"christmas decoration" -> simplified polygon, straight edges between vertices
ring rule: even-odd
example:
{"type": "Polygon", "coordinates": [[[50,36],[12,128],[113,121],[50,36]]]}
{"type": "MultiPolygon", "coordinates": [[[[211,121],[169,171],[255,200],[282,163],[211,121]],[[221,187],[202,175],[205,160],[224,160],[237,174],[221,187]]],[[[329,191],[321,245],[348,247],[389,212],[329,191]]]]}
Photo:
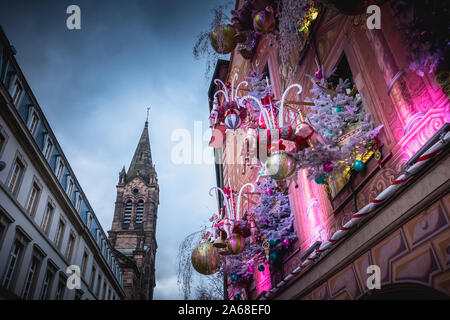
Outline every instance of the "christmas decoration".
{"type": "Polygon", "coordinates": [[[355,171],[360,172],[364,170],[365,169],[365,165],[364,162],[360,161],[361,160],[357,160],[355,161],[354,161],[352,166],[355,171]]]}
{"type": "Polygon", "coordinates": [[[267,159],[265,166],[267,175],[276,180],[283,180],[291,176],[296,170],[296,166],[295,159],[283,151],[279,151],[271,154],[267,159]]]}
{"type": "Polygon", "coordinates": [[[215,66],[218,59],[222,56],[214,50],[211,44],[212,37],[216,40],[216,44],[219,51],[222,51],[224,47],[222,43],[223,38],[217,38],[217,36],[212,36],[213,31],[222,26],[228,25],[231,22],[225,12],[228,10],[229,6],[227,5],[219,5],[212,10],[213,14],[213,18],[211,22],[209,30],[207,31],[200,32],[195,43],[193,50],[193,54],[195,59],[199,59],[206,56],[206,65],[205,76],[209,76],[210,72],[215,66]]]}
{"type": "Polygon", "coordinates": [[[225,126],[229,129],[236,129],[240,126],[241,122],[241,120],[239,116],[239,111],[234,109],[230,109],[225,112],[225,118],[224,122],[225,126]]]}
{"type": "Polygon", "coordinates": [[[255,185],[248,183],[242,186],[239,192],[236,207],[233,192],[229,179],[228,185],[229,186],[223,189],[216,187],[212,187],[209,192],[210,196],[213,196],[212,192],[214,191],[218,205],[220,208],[218,192],[222,193],[223,203],[226,209],[225,214],[221,210],[218,215],[214,214],[210,219],[212,223],[211,230],[211,236],[210,241],[214,243],[214,245],[222,247],[222,233],[226,233],[228,251],[232,254],[236,254],[241,252],[245,246],[245,237],[250,235],[254,236],[258,231],[256,226],[250,216],[247,220],[243,220],[241,213],[241,203],[242,195],[246,188],[249,187],[252,193],[255,189],[255,185]]]}
{"type": "Polygon", "coordinates": [[[396,22],[399,32],[404,35],[405,45],[408,49],[407,57],[410,69],[420,76],[436,71],[440,64],[444,64],[450,62],[450,42],[448,28],[449,30],[450,12],[450,4],[448,1],[430,0],[414,0],[406,1],[394,0],[389,2],[393,9],[396,22]]]}
{"type": "Polygon", "coordinates": [[[239,280],[239,276],[237,274],[233,273],[230,275],[231,280],[235,282],[239,280]]]}
{"type": "Polygon", "coordinates": [[[317,184],[322,185],[326,183],[326,181],[327,175],[323,174],[322,175],[316,176],[314,179],[317,184]]]}
{"type": "Polygon", "coordinates": [[[214,95],[213,107],[209,117],[210,123],[210,127],[214,128],[218,125],[223,124],[229,129],[235,129],[239,127],[241,123],[247,116],[248,112],[246,107],[242,105],[238,96],[239,87],[248,85],[248,81],[241,81],[235,88],[235,83],[237,80],[237,74],[235,74],[232,79],[232,83],[223,83],[220,79],[215,79],[214,82],[220,88],[214,95]],[[217,100],[217,97],[221,97],[222,99],[217,100]]]}
{"type": "Polygon", "coordinates": [[[193,251],[191,257],[192,264],[196,271],[200,273],[205,275],[209,275],[217,272],[220,267],[221,263],[221,257],[217,251],[209,241],[201,241],[193,251]]]}
{"type": "Polygon", "coordinates": [[[374,200],[352,215],[351,219],[338,230],[332,234],[329,239],[321,244],[319,248],[315,250],[296,268],[279,283],[274,286],[264,297],[267,298],[285,284],[297,274],[310,265],[318,261],[319,257],[326,255],[329,250],[335,245],[339,243],[339,240],[352,231],[360,222],[368,217],[372,213],[378,210],[379,206],[383,205],[403,188],[405,184],[424,168],[428,162],[433,161],[446,147],[447,149],[450,142],[450,132],[445,132],[440,140],[432,145],[414,162],[410,164],[400,176],[393,181],[391,185],[381,192],[374,200]]]}
{"type": "Polygon", "coordinates": [[[235,38],[236,34],[236,30],[230,25],[221,25],[216,27],[210,35],[210,41],[211,45],[216,52],[220,54],[227,54],[231,52],[236,46],[236,42],[235,38]]]}
{"type": "Polygon", "coordinates": [[[324,143],[315,143],[311,146],[297,152],[295,156],[297,168],[308,169],[308,177],[319,184],[325,184],[327,179],[333,180],[338,173],[349,171],[355,161],[360,161],[365,153],[377,151],[379,147],[376,138],[383,126],[374,128],[368,117],[364,112],[359,94],[351,95],[349,80],[344,81],[340,78],[337,84],[328,83],[326,79],[319,79],[309,76],[313,84],[311,91],[314,97],[310,100],[315,105],[307,106],[311,111],[306,115],[306,120],[321,138],[324,143]],[[334,112],[339,108],[340,112],[334,112]]]}
{"type": "Polygon", "coordinates": [[[265,34],[271,32],[275,29],[275,18],[273,8],[269,6],[267,6],[264,10],[257,13],[255,15],[253,19],[253,26],[257,34],[265,34]]]}
{"type": "Polygon", "coordinates": [[[320,13],[321,9],[320,3],[310,0],[299,1],[297,0],[280,0],[279,5],[279,11],[277,16],[278,22],[278,29],[277,36],[278,40],[279,54],[282,65],[287,65],[291,56],[297,52],[302,51],[308,43],[313,23],[317,18],[320,13]]]}
{"type": "Polygon", "coordinates": [[[240,296],[237,292],[236,295],[235,293],[233,297],[234,299],[235,300],[240,300],[240,296]]]}
{"type": "Polygon", "coordinates": [[[323,170],[328,173],[328,172],[332,172],[333,170],[333,164],[329,161],[328,161],[324,163],[323,166],[323,170]]]}
{"type": "Polygon", "coordinates": [[[321,78],[322,80],[323,74],[322,76],[322,71],[323,70],[319,69],[315,72],[315,77],[320,80],[321,78]]]}
{"type": "Polygon", "coordinates": [[[244,251],[245,245],[245,238],[240,234],[233,233],[231,236],[227,241],[227,247],[230,253],[233,254],[239,254],[244,251]]]}
{"type": "Polygon", "coordinates": [[[273,193],[272,189],[269,188],[265,190],[266,195],[272,195],[273,193]]]}
{"type": "Polygon", "coordinates": [[[282,241],[282,245],[286,248],[287,248],[289,247],[291,243],[289,239],[285,239],[282,241]]]}
{"type": "Polygon", "coordinates": [[[276,190],[277,182],[267,177],[257,188],[255,192],[260,192],[259,202],[250,209],[250,213],[256,215],[256,223],[259,230],[259,234],[256,242],[247,244],[242,253],[237,255],[233,255],[228,258],[232,267],[230,272],[238,274],[243,283],[252,277],[254,272],[253,265],[258,265],[257,269],[261,272],[265,269],[264,265],[269,261],[271,252],[275,252],[278,260],[286,252],[286,246],[283,245],[283,241],[288,240],[292,243],[296,238],[296,233],[293,227],[294,218],[291,214],[289,206],[289,198],[281,192],[276,190]],[[263,191],[267,189],[272,189],[274,194],[268,195],[263,191]],[[270,246],[268,239],[273,240],[270,246]]]}
{"type": "Polygon", "coordinates": [[[269,243],[271,246],[275,246],[277,244],[277,240],[274,239],[270,239],[272,240],[269,240],[269,243]]]}

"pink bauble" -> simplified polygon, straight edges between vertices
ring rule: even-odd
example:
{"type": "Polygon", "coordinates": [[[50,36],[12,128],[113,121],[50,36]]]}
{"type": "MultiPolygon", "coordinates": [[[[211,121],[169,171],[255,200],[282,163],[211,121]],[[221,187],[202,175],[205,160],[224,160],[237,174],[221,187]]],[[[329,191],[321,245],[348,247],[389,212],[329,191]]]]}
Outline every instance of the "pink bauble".
{"type": "Polygon", "coordinates": [[[241,234],[233,233],[227,241],[227,245],[228,249],[231,254],[238,254],[242,252],[244,250],[245,246],[245,236],[244,238],[241,234]]]}
{"type": "Polygon", "coordinates": [[[325,162],[323,165],[323,169],[325,172],[329,172],[333,171],[333,164],[329,161],[325,162]]]}
{"type": "Polygon", "coordinates": [[[315,77],[318,79],[322,79],[322,75],[323,77],[321,69],[317,70],[315,73],[315,77]]]}
{"type": "Polygon", "coordinates": [[[251,273],[255,272],[254,271],[254,269],[253,265],[249,265],[248,267],[248,271],[251,273]]]}
{"type": "Polygon", "coordinates": [[[266,195],[272,195],[273,192],[271,188],[269,188],[265,190],[266,195]]]}
{"type": "Polygon", "coordinates": [[[289,247],[290,245],[290,240],[288,239],[284,239],[282,242],[283,246],[285,247],[289,247]]]}

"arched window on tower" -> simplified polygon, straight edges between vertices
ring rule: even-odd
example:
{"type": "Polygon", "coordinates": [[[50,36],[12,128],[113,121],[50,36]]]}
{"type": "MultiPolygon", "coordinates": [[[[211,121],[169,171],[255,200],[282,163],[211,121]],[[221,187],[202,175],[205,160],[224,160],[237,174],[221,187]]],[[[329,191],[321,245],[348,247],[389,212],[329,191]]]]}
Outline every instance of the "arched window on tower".
{"type": "Polygon", "coordinates": [[[130,200],[129,199],[126,203],[125,207],[123,223],[123,227],[124,229],[128,229],[129,225],[131,221],[132,207],[132,201],[130,200]]]}
{"type": "Polygon", "coordinates": [[[139,200],[138,204],[137,205],[136,213],[135,226],[137,228],[142,227],[143,218],[144,208],[144,204],[143,200],[139,200]]]}

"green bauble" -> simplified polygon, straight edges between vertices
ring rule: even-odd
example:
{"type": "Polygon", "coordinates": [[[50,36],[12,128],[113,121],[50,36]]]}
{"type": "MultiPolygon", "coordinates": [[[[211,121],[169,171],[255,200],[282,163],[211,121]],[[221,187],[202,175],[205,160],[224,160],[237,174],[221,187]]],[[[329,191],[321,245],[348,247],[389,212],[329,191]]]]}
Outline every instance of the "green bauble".
{"type": "Polygon", "coordinates": [[[218,271],[222,262],[221,256],[216,248],[208,241],[204,241],[199,243],[192,253],[191,257],[191,261],[193,266],[196,271],[200,273],[205,275],[209,275],[213,274],[218,271]]]}
{"type": "Polygon", "coordinates": [[[236,35],[236,30],[230,25],[220,25],[215,28],[213,32],[211,32],[210,37],[210,41],[211,45],[216,52],[220,54],[227,54],[234,50],[237,44],[235,37],[236,35]]]}
{"type": "Polygon", "coordinates": [[[357,160],[353,162],[353,165],[352,165],[355,171],[360,172],[364,170],[365,169],[365,165],[364,162],[360,161],[361,160],[357,160]]]}
{"type": "Polygon", "coordinates": [[[277,151],[279,152],[274,152],[267,158],[266,165],[266,171],[270,176],[272,178],[276,180],[283,180],[287,178],[293,174],[296,170],[296,164],[295,159],[284,151],[277,151]]]}

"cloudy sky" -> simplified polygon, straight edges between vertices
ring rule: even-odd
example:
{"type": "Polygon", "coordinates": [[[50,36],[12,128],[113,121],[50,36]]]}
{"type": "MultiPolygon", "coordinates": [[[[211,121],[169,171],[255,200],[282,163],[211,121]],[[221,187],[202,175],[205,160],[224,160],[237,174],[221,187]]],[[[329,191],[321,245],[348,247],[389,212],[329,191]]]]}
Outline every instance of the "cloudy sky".
{"type": "MultiPolygon", "coordinates": [[[[208,104],[207,91],[210,79],[205,78],[206,61],[193,59],[192,48],[198,33],[208,29],[212,15],[211,10],[215,5],[229,1],[196,0],[192,1],[158,0],[39,0],[1,0],[0,23],[17,52],[16,57],[35,95],[62,147],[104,229],[110,230],[119,172],[124,164],[128,168],[144,125],[147,106],[151,106],[149,124],[152,153],[158,174],[161,192],[157,226],[158,250],[157,254],[155,299],[175,299],[182,298],[178,291],[176,258],[179,244],[185,236],[197,230],[206,223],[210,214],[208,208],[215,208],[215,202],[207,193],[215,181],[214,166],[206,164],[176,165],[171,161],[171,152],[176,143],[170,139],[175,129],[187,129],[194,139],[194,121],[203,120],[203,132],[207,131],[208,104]],[[71,3],[81,7],[81,30],[67,30],[66,25],[66,9],[71,3]]],[[[204,141],[204,151],[208,148],[204,141]]]]}

